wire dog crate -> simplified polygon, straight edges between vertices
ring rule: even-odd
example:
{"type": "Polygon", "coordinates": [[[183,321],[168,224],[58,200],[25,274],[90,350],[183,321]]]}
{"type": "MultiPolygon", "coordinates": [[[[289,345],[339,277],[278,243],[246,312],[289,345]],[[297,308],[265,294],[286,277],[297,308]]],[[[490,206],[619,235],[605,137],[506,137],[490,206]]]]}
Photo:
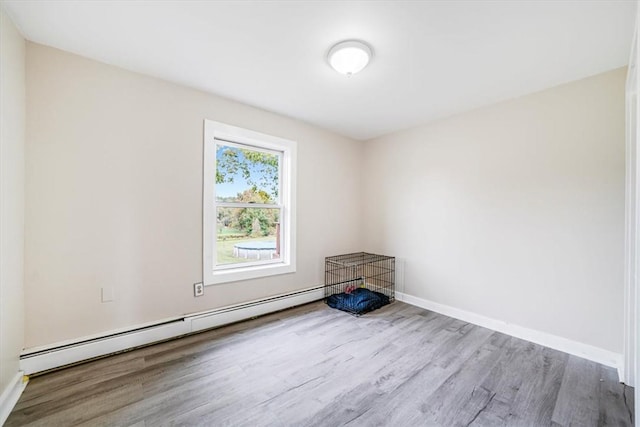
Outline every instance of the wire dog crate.
{"type": "Polygon", "coordinates": [[[360,287],[365,287],[372,291],[381,293],[389,297],[389,302],[393,302],[395,298],[395,257],[362,252],[325,257],[325,272],[324,293],[325,303],[329,296],[336,294],[350,291],[360,287]]]}

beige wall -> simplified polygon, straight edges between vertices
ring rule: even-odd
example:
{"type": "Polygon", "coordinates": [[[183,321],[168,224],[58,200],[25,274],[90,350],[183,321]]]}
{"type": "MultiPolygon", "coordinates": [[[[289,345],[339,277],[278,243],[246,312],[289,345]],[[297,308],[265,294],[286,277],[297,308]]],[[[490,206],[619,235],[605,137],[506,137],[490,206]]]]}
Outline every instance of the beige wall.
{"type": "Polygon", "coordinates": [[[621,69],[478,110],[425,126],[394,134],[367,143],[363,171],[365,187],[365,248],[406,258],[405,292],[414,296],[621,353],[623,324],[624,170],[624,95],[625,69],[621,69]]]}
{"type": "Polygon", "coordinates": [[[624,179],[624,73],[621,69],[361,144],[275,114],[35,44],[27,44],[27,127],[25,271],[27,347],[39,346],[322,284],[323,256],[365,248],[406,259],[405,293],[620,353],[622,349],[622,287],[624,179]],[[192,297],[192,283],[201,280],[202,120],[208,118],[298,141],[298,273],[207,288],[204,298],[192,297]],[[100,287],[115,286],[116,302],[100,303],[100,287]]]}
{"type": "Polygon", "coordinates": [[[354,169],[360,164],[363,145],[294,120],[174,84],[130,72],[30,42],[27,46],[27,128],[25,273],[26,305],[26,347],[34,347],[309,287],[323,283],[323,256],[360,249],[360,178],[354,169]],[[205,297],[193,298],[192,284],[202,280],[201,238],[203,120],[207,118],[298,141],[297,220],[297,273],[206,288],[205,297]],[[114,285],[116,301],[101,304],[100,288],[114,285]]]}
{"type": "Polygon", "coordinates": [[[23,347],[24,337],[23,261],[24,235],[24,155],[25,133],[25,42],[14,26],[2,7],[0,7],[0,241],[0,395],[8,387],[19,371],[19,354],[23,347]]]}

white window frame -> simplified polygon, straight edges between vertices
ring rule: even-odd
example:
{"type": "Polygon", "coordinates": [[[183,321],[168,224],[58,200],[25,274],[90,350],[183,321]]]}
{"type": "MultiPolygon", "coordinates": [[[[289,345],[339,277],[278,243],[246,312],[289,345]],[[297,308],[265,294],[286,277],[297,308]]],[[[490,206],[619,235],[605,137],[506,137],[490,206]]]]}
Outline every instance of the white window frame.
{"type": "MultiPolygon", "coordinates": [[[[222,123],[209,120],[204,121],[204,160],[203,183],[203,282],[206,286],[296,272],[296,222],[295,207],[296,155],[297,143],[293,141],[222,123]],[[229,207],[229,203],[217,202],[215,195],[216,158],[216,147],[218,143],[235,146],[240,146],[259,151],[264,150],[281,152],[279,205],[250,204],[250,208],[281,208],[280,258],[275,260],[222,265],[216,265],[216,213],[217,207],[229,207]]],[[[239,202],[231,207],[244,207],[239,202]]]]}

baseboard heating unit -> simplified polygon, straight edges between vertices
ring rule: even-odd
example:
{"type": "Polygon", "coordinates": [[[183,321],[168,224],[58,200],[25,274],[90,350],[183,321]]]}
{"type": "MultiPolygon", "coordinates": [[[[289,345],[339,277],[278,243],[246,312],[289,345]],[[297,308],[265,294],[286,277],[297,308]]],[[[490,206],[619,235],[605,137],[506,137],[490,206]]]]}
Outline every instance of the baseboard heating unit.
{"type": "Polygon", "coordinates": [[[124,330],[120,330],[45,347],[26,349],[20,356],[20,369],[27,375],[38,374],[81,362],[176,338],[229,324],[323,299],[324,295],[324,286],[318,286],[303,290],[212,310],[169,319],[124,330]]]}

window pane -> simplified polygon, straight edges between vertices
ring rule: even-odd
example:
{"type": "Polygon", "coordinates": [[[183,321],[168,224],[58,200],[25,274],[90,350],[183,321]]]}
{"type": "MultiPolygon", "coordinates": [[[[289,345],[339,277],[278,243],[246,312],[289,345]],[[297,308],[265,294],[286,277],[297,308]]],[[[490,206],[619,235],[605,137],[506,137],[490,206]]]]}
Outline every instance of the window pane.
{"type": "Polygon", "coordinates": [[[219,144],[216,147],[216,200],[220,202],[239,202],[273,204],[277,204],[279,193],[279,181],[280,155],[276,152],[266,152],[219,144]]]}
{"type": "Polygon", "coordinates": [[[216,264],[220,265],[280,259],[280,243],[279,230],[280,208],[223,208],[217,207],[216,226],[216,264]]]}

